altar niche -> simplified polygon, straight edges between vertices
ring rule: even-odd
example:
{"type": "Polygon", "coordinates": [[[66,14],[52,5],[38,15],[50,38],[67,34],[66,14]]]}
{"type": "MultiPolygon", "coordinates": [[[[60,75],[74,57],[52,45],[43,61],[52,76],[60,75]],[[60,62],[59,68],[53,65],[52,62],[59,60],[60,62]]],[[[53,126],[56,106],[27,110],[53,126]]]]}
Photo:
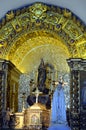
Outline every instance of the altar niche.
{"type": "Polygon", "coordinates": [[[67,113],[69,112],[70,102],[70,95],[69,90],[70,92],[69,78],[69,74],[67,73],[68,74],[64,74],[55,70],[54,66],[49,63],[44,63],[44,61],[42,58],[41,61],[38,67],[38,74],[36,70],[36,76],[34,73],[35,77],[30,80],[30,85],[29,83],[30,87],[29,85],[30,89],[30,94],[27,95],[27,101],[30,106],[32,106],[36,101],[36,99],[35,92],[37,88],[39,90],[41,94],[39,94],[38,98],[38,102],[44,104],[48,110],[49,109],[51,108],[51,102],[53,94],[53,93],[55,90],[56,85],[55,83],[61,75],[64,77],[64,81],[68,83],[64,88],[65,94],[66,103],[67,113]]]}
{"type": "MultiPolygon", "coordinates": [[[[28,81],[27,84],[23,85],[23,89],[20,88],[19,90],[23,90],[20,92],[23,94],[25,94],[25,96],[21,96],[21,97],[25,97],[26,99],[24,99],[24,103],[22,104],[26,103],[26,101],[27,99],[27,101],[29,105],[30,106],[25,107],[25,109],[22,109],[22,112],[25,112],[25,120],[27,120],[28,119],[26,118],[34,120],[33,119],[34,115],[34,113],[33,114],[33,115],[29,113],[34,112],[35,110],[35,108],[37,108],[38,105],[38,109],[37,111],[39,111],[39,107],[43,106],[45,106],[47,115],[47,116],[46,115],[46,114],[43,114],[42,118],[39,118],[43,121],[41,125],[43,125],[40,127],[49,127],[50,119],[49,119],[51,112],[51,104],[53,93],[55,90],[56,84],[54,83],[58,80],[58,76],[59,78],[61,74],[62,76],[62,73],[56,71],[56,73],[54,67],[52,67],[54,66],[48,63],[44,63],[43,59],[40,61],[43,62],[39,64],[38,69],[39,72],[38,75],[36,70],[36,76],[34,72],[33,74],[35,75],[31,77],[28,73],[27,80],[23,80],[27,78],[26,77],[20,81],[28,81]],[[27,87],[28,88],[30,92],[27,91],[27,87]],[[34,110],[34,111],[33,110],[33,109],[29,109],[32,108],[33,108],[34,106],[34,110]],[[43,69],[44,70],[39,70],[42,69],[43,66],[43,69]],[[46,72],[46,76],[45,77],[45,72],[46,72]],[[43,76],[42,74],[44,74],[44,78],[43,76]],[[40,76],[41,74],[41,78],[40,80],[40,76]],[[45,71],[44,69],[46,69],[46,71],[45,71]],[[41,72],[44,71],[43,73],[41,72]],[[28,83],[28,87],[27,85],[28,83]],[[50,111],[50,115],[49,113],[50,111]],[[30,116],[28,115],[32,115],[30,116]],[[44,117],[48,117],[46,118],[44,117]],[[41,103],[41,106],[40,105],[41,103]]],[[[65,94],[68,102],[69,94],[69,88],[70,87],[66,86],[64,88],[65,90],[65,94]],[[66,92],[67,87],[68,89],[66,92]]],[[[69,75],[68,73],[64,75],[64,81],[69,83],[69,75]]],[[[27,123],[26,122],[26,121],[25,122],[27,127],[30,126],[31,126],[31,122],[29,122],[29,119],[27,123]]],[[[69,116],[69,109],[67,109],[67,115],[69,116]]],[[[34,125],[36,124],[33,124],[33,127],[35,127],[34,125]]],[[[18,115],[17,115],[15,116],[20,116],[18,115]]],[[[67,118],[69,119],[69,117],[67,118]]],[[[21,88],[21,85],[20,86],[21,88]]]]}
{"type": "MultiPolygon", "coordinates": [[[[52,76],[54,71],[54,67],[50,64],[48,63],[44,63],[44,61],[42,58],[38,67],[38,73],[36,74],[38,74],[35,81],[37,83],[33,83],[35,84],[35,88],[31,91],[29,97],[28,95],[27,101],[30,106],[34,104],[36,101],[36,97],[34,93],[36,92],[36,88],[37,89],[39,90],[41,94],[39,94],[38,98],[38,102],[43,104],[47,107],[46,108],[50,109],[51,107],[51,97],[50,96],[53,90],[54,84],[52,80],[52,76]],[[48,85],[47,83],[48,81],[48,85]]],[[[32,87],[31,85],[30,88],[32,87]]]]}

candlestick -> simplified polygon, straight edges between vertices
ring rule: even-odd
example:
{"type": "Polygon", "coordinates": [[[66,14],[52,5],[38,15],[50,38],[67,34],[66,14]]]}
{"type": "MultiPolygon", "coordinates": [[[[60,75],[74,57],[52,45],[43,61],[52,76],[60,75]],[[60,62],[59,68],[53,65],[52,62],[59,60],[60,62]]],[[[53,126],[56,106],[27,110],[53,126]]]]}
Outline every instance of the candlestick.
{"type": "Polygon", "coordinates": [[[37,75],[38,75],[37,71],[35,71],[35,84],[37,81],[37,75]]]}
{"type": "Polygon", "coordinates": [[[25,107],[25,97],[26,99],[25,93],[23,93],[22,100],[22,113],[25,109],[24,105],[25,107]]]}
{"type": "Polygon", "coordinates": [[[15,93],[15,82],[13,85],[13,93],[15,93]]]}

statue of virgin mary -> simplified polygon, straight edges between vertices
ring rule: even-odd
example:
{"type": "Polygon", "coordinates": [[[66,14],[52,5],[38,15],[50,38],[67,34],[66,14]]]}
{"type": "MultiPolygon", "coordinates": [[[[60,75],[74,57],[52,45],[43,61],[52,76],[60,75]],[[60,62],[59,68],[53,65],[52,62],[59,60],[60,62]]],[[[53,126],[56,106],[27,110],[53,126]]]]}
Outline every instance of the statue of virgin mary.
{"type": "Polygon", "coordinates": [[[61,76],[60,79],[57,83],[57,85],[53,95],[52,104],[52,108],[51,119],[51,123],[54,124],[67,124],[66,115],[65,101],[64,90],[64,82],[61,76]]]}
{"type": "Polygon", "coordinates": [[[59,82],[58,80],[57,85],[53,95],[52,104],[51,119],[51,126],[47,129],[50,130],[70,130],[70,128],[67,124],[69,123],[67,123],[66,114],[66,107],[65,102],[64,89],[64,85],[68,83],[66,83],[64,82],[62,77],[61,75],[59,82]]]}

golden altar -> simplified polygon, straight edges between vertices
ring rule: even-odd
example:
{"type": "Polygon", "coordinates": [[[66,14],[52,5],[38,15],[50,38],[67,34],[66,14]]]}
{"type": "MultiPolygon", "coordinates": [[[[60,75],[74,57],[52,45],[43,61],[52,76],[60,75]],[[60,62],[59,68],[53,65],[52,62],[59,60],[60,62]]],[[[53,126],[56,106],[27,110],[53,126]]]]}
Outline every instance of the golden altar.
{"type": "Polygon", "coordinates": [[[16,124],[18,125],[15,125],[15,128],[19,128],[23,129],[21,128],[26,129],[24,128],[31,130],[42,130],[40,129],[49,127],[50,119],[50,109],[48,109],[47,110],[46,105],[43,104],[38,102],[39,93],[40,95],[41,93],[38,89],[38,87],[35,92],[34,92],[36,96],[36,103],[35,103],[31,106],[26,109],[23,109],[22,113],[21,111],[21,115],[20,117],[20,113],[15,114],[15,121],[17,122],[16,124]]]}
{"type": "Polygon", "coordinates": [[[31,130],[36,129],[34,130],[38,129],[42,129],[42,127],[48,127],[50,122],[50,110],[47,110],[45,106],[46,105],[44,105],[40,103],[35,103],[35,104],[25,110],[24,119],[24,121],[25,127],[29,128],[31,130]]]}

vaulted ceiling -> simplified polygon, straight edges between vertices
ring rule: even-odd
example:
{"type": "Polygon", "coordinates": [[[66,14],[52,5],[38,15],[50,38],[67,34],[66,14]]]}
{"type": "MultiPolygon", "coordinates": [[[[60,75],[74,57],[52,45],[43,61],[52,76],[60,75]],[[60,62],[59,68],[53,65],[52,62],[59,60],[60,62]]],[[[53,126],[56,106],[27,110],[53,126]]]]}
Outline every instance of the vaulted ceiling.
{"type": "Polygon", "coordinates": [[[86,58],[86,30],[85,23],[81,20],[72,12],[66,8],[62,8],[57,6],[47,5],[43,3],[40,3],[36,2],[38,3],[34,3],[31,5],[25,6],[20,9],[21,8],[14,10],[10,10],[7,14],[6,12],[6,17],[3,17],[0,23],[0,58],[6,59],[11,61],[21,72],[25,73],[37,70],[38,66],[40,63],[40,59],[43,58],[44,62],[48,62],[49,64],[53,65],[56,71],[64,72],[65,73],[69,72],[69,68],[66,59],[71,58],[86,58]]]}

